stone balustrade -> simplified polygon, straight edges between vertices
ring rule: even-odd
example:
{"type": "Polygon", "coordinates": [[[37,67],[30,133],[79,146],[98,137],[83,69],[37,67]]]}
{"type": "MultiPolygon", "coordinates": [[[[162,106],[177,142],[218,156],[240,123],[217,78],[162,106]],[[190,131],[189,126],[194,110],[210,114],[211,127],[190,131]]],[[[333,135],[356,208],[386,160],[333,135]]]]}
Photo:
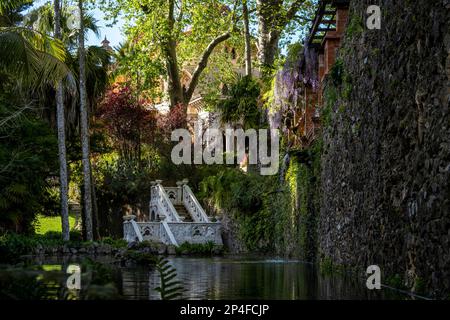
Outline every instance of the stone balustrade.
{"type": "Polygon", "coordinates": [[[192,217],[195,222],[209,222],[209,219],[205,212],[192,192],[189,186],[185,185],[183,185],[183,203],[189,213],[192,217]]]}
{"type": "Polygon", "coordinates": [[[220,222],[211,222],[190,188],[187,184],[188,180],[184,179],[185,180],[177,182],[177,187],[163,187],[161,179],[152,182],[149,208],[150,210],[150,221],[146,222],[135,222],[135,216],[124,216],[124,237],[128,242],[148,240],[177,246],[185,242],[194,243],[203,243],[212,242],[218,245],[222,245],[221,230],[221,226],[220,222]],[[182,221],[174,206],[178,208],[183,207],[192,218],[193,222],[186,222],[182,221]]]}
{"type": "MultiPolygon", "coordinates": [[[[213,223],[211,222],[207,223],[189,222],[166,222],[174,238],[176,243],[172,242],[163,225],[163,222],[137,222],[142,235],[143,240],[162,242],[166,244],[173,244],[178,245],[185,242],[194,243],[201,243],[212,242],[219,245],[222,245],[221,232],[221,224],[217,222],[213,223]]],[[[130,223],[124,223],[124,238],[128,241],[136,241],[136,235],[130,223]]]]}

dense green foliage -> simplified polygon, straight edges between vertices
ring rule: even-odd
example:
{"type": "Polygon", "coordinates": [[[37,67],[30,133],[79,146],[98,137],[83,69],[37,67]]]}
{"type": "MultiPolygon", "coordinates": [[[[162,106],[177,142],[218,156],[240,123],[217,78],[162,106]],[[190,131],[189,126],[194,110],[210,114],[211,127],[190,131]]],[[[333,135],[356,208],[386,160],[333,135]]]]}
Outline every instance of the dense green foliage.
{"type": "Polygon", "coordinates": [[[80,233],[76,231],[71,231],[70,236],[71,239],[68,243],[62,240],[61,232],[48,232],[44,235],[37,235],[29,236],[12,233],[7,233],[0,236],[0,262],[3,263],[7,262],[11,263],[20,261],[22,255],[27,255],[34,254],[38,248],[42,248],[44,251],[51,250],[53,248],[60,248],[64,246],[71,248],[89,248],[90,246],[101,245],[108,245],[114,248],[123,248],[127,245],[126,241],[120,239],[104,238],[96,243],[83,241],[80,233]]]}
{"type": "Polygon", "coordinates": [[[32,223],[36,215],[46,211],[46,204],[54,208],[55,202],[52,203],[50,190],[52,177],[55,173],[57,168],[56,149],[56,138],[49,126],[37,117],[34,113],[10,105],[5,101],[8,96],[0,96],[0,118],[3,119],[0,128],[1,143],[0,148],[0,183],[2,187],[0,191],[0,209],[2,213],[0,217],[0,229],[11,229],[17,232],[32,232],[32,223]]]}
{"type": "Polygon", "coordinates": [[[319,190],[320,170],[321,142],[317,141],[308,151],[291,151],[290,162],[285,176],[281,185],[276,176],[263,176],[252,174],[247,174],[235,169],[224,170],[214,176],[207,177],[201,184],[201,196],[204,202],[213,206],[219,215],[228,215],[237,222],[240,241],[244,244],[247,250],[253,252],[271,253],[275,252],[284,255],[299,257],[309,261],[314,261],[316,249],[316,219],[320,204],[320,194],[319,190]]]}
{"type": "MultiPolygon", "coordinates": [[[[56,231],[61,232],[62,229],[61,224],[61,218],[58,214],[58,216],[50,216],[38,215],[34,223],[35,231],[36,234],[45,234],[50,231],[56,231]]],[[[72,231],[75,226],[75,218],[72,214],[69,217],[69,224],[72,231]]]]}
{"type": "Polygon", "coordinates": [[[274,200],[274,209],[277,213],[277,229],[275,233],[277,236],[276,242],[278,245],[277,252],[284,252],[289,255],[298,256],[308,261],[314,261],[316,250],[316,220],[319,212],[320,204],[320,170],[321,148],[321,141],[319,140],[309,149],[301,151],[291,151],[291,157],[289,166],[285,178],[284,193],[274,200]]]}
{"type": "MultiPolygon", "coordinates": [[[[280,184],[277,177],[263,177],[252,173],[244,174],[233,167],[173,165],[170,158],[172,144],[169,138],[171,130],[185,125],[186,113],[177,111],[181,103],[176,91],[180,89],[183,97],[189,100],[189,91],[197,88],[209,108],[213,101],[224,122],[247,128],[262,127],[266,121],[262,103],[270,79],[261,80],[254,76],[238,76],[243,63],[244,40],[242,36],[241,3],[232,1],[213,1],[206,9],[203,1],[161,1],[106,0],[99,2],[111,18],[121,14],[126,21],[126,42],[115,57],[114,65],[110,65],[110,53],[99,47],[91,46],[86,49],[86,83],[92,133],[90,139],[92,172],[93,223],[101,237],[121,238],[122,232],[122,215],[132,212],[142,219],[147,212],[150,181],[161,178],[168,185],[187,177],[195,193],[201,188],[203,196],[218,209],[230,211],[238,222],[241,238],[249,249],[264,252],[280,252],[300,234],[304,239],[313,237],[304,230],[293,231],[302,220],[305,209],[296,203],[312,192],[309,181],[318,174],[303,163],[297,165],[293,156],[284,182],[280,184]],[[171,110],[166,116],[151,108],[163,98],[170,100],[171,110]],[[168,92],[162,92],[162,79],[168,79],[168,92]]],[[[51,2],[32,9],[25,18],[21,14],[30,1],[24,1],[17,7],[2,8],[1,14],[9,27],[26,26],[30,33],[11,29],[1,36],[25,39],[31,44],[21,48],[14,41],[5,42],[1,53],[6,53],[7,44],[16,51],[33,57],[33,68],[16,70],[10,60],[2,61],[0,72],[6,76],[2,78],[0,97],[0,118],[12,118],[1,128],[0,163],[0,181],[4,187],[0,193],[0,223],[1,231],[32,232],[36,215],[53,215],[59,212],[56,136],[55,123],[55,81],[64,78],[70,189],[70,200],[83,204],[81,150],[79,138],[79,98],[70,82],[78,77],[78,34],[69,23],[74,8],[65,4],[61,8],[62,41],[53,41],[54,11],[51,2]],[[35,72],[47,75],[52,65],[54,70],[60,67],[67,73],[58,72],[59,79],[49,77],[41,85],[41,93],[22,80],[28,76],[28,81],[37,82],[35,72]],[[48,50],[45,55],[50,61],[41,66],[36,58],[44,45],[48,50]],[[10,98],[17,94],[21,96],[21,101],[10,98]],[[14,114],[25,105],[25,111],[14,114]]],[[[301,8],[288,1],[265,6],[266,13],[258,12],[255,2],[250,1],[250,24],[255,25],[257,15],[279,11],[279,37],[285,30],[289,35],[294,17],[288,17],[289,13],[304,12],[312,6],[309,1],[301,8]]],[[[218,249],[209,245],[195,245],[183,244],[177,252],[209,254],[218,249]]],[[[87,14],[83,18],[86,29],[98,34],[98,28],[94,16],[87,14]]],[[[11,240],[14,246],[29,248],[44,240],[38,236],[35,243],[11,240]]],[[[301,45],[291,46],[288,62],[298,57],[301,45]]],[[[253,36],[250,42],[252,60],[258,60],[253,36]]],[[[302,240],[301,245],[308,246],[310,241],[302,240]]]]}
{"type": "Polygon", "coordinates": [[[221,114],[221,120],[225,123],[243,123],[246,128],[255,128],[260,125],[261,115],[261,110],[258,106],[258,99],[260,95],[260,88],[258,82],[247,76],[239,78],[235,83],[233,83],[227,93],[227,99],[218,101],[218,109],[221,114]]]}
{"type": "Polygon", "coordinates": [[[188,254],[190,255],[209,256],[215,255],[222,254],[224,250],[222,246],[218,246],[213,243],[215,242],[199,243],[191,243],[185,242],[180,245],[181,246],[176,247],[176,253],[179,255],[188,254]]]}
{"type": "Polygon", "coordinates": [[[267,252],[273,249],[273,225],[275,221],[272,212],[269,211],[269,205],[270,199],[267,194],[274,192],[276,178],[272,177],[264,177],[254,174],[246,174],[236,169],[228,169],[222,171],[216,175],[206,178],[201,184],[200,189],[201,193],[200,196],[206,201],[211,203],[218,211],[223,210],[225,211],[238,221],[240,234],[242,240],[249,250],[259,250],[267,252]]]}

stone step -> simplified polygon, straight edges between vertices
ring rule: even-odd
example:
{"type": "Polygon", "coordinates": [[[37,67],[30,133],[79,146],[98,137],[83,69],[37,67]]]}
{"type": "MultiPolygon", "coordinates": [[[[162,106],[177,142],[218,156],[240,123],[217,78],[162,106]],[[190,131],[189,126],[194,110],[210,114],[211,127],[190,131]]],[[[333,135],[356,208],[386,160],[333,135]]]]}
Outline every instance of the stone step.
{"type": "Polygon", "coordinates": [[[192,218],[187,210],[184,205],[174,205],[174,207],[180,217],[183,221],[184,222],[191,222],[193,221],[192,218]]]}

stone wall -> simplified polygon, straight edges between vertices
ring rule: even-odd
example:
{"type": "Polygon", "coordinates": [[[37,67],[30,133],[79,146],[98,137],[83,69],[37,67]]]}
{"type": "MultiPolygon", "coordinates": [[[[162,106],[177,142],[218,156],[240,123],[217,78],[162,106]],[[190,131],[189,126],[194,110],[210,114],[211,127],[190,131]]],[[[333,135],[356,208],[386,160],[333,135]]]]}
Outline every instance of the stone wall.
{"type": "Polygon", "coordinates": [[[417,292],[431,293],[436,296],[448,298],[450,294],[450,118],[449,110],[450,50],[450,2],[446,0],[422,1],[394,1],[382,0],[377,2],[382,10],[382,30],[368,30],[365,25],[366,9],[374,1],[351,1],[348,26],[335,66],[328,77],[324,97],[327,105],[324,134],[324,151],[322,157],[322,202],[318,230],[319,252],[321,258],[329,258],[337,264],[357,266],[363,271],[370,264],[378,264],[383,272],[383,283],[399,278],[402,285],[417,292]]]}

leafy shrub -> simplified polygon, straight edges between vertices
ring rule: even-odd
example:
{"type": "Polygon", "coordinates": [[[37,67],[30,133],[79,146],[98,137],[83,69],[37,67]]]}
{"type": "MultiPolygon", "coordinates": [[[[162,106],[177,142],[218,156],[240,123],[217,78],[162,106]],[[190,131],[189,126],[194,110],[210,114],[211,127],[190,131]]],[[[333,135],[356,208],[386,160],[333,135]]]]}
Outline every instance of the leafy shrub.
{"type": "Polygon", "coordinates": [[[200,198],[211,202],[216,209],[223,210],[232,215],[238,222],[240,236],[249,250],[255,250],[268,251],[273,249],[273,225],[274,227],[273,215],[270,209],[270,203],[271,199],[268,195],[275,192],[278,185],[274,176],[267,177],[254,174],[246,174],[236,169],[226,169],[213,176],[211,176],[203,180],[200,185],[200,198]]]}
{"type": "Polygon", "coordinates": [[[191,243],[185,242],[178,247],[176,247],[176,253],[179,254],[205,255],[210,256],[215,254],[219,254],[223,253],[223,248],[224,247],[215,245],[214,242],[209,241],[205,243],[191,243]]]}
{"type": "Polygon", "coordinates": [[[123,239],[114,239],[110,237],[106,237],[101,240],[101,243],[106,244],[108,244],[115,248],[123,248],[127,247],[127,241],[123,239]]]}
{"type": "Polygon", "coordinates": [[[228,98],[219,102],[218,108],[222,115],[222,121],[227,122],[235,123],[242,120],[246,127],[253,127],[258,126],[261,117],[259,108],[258,107],[258,100],[260,93],[260,88],[258,83],[250,77],[244,76],[239,79],[236,83],[232,84],[228,94],[228,98]]]}
{"type": "MultiPolygon", "coordinates": [[[[63,241],[61,233],[52,231],[47,233],[44,235],[39,235],[29,236],[12,233],[7,233],[0,236],[0,262],[5,262],[12,263],[20,261],[20,256],[25,255],[34,254],[36,248],[39,246],[46,248],[60,247],[64,245],[76,248],[85,247],[89,247],[93,245],[93,242],[83,242],[80,232],[76,231],[71,231],[71,240],[67,242],[63,241]]],[[[127,242],[122,239],[105,238],[99,242],[102,244],[108,244],[115,248],[123,248],[127,246],[127,242]]]]}
{"type": "Polygon", "coordinates": [[[6,106],[0,94],[0,118],[5,119],[11,117],[16,121],[7,121],[0,126],[0,135],[2,139],[0,146],[0,167],[2,172],[0,176],[0,212],[0,230],[12,230],[24,233],[30,233],[34,230],[32,224],[37,214],[47,211],[47,205],[54,209],[54,202],[49,194],[51,190],[49,180],[51,173],[57,171],[57,147],[55,135],[47,124],[30,114],[25,117],[13,116],[18,112],[15,107],[6,106]]]}

